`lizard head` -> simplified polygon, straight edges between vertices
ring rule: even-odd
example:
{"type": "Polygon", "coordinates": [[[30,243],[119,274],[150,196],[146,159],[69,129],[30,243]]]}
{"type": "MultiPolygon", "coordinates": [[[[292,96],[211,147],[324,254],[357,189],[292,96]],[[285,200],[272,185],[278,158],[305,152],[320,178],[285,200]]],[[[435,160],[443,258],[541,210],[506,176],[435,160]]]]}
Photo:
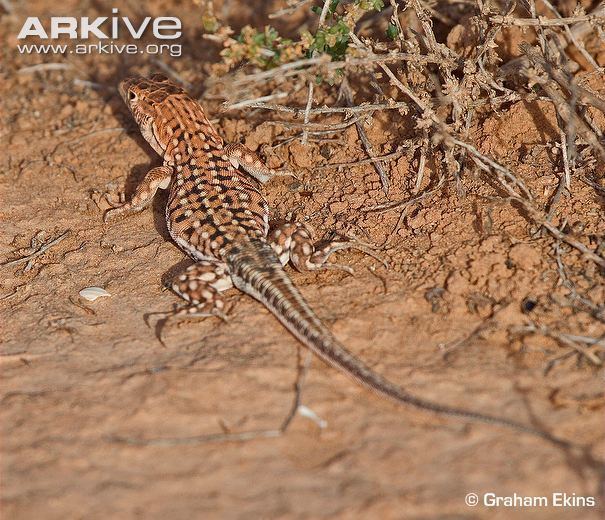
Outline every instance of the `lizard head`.
{"type": "Polygon", "coordinates": [[[167,100],[174,96],[187,96],[182,88],[170,81],[168,77],[161,74],[153,74],[149,78],[139,77],[127,78],[120,83],[118,89],[122,97],[140,128],[142,135],[158,154],[163,156],[169,144],[171,137],[156,125],[156,121],[162,121],[163,114],[168,111],[162,108],[167,105],[167,100]]]}

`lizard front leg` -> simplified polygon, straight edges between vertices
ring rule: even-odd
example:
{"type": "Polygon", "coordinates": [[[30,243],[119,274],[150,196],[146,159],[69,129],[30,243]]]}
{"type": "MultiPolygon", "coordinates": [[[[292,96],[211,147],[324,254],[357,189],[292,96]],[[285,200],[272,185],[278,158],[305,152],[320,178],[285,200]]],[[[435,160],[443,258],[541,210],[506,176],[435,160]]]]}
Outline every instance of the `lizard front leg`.
{"type": "Polygon", "coordinates": [[[187,301],[189,305],[176,312],[175,316],[201,317],[216,316],[226,320],[226,316],[223,311],[226,304],[221,293],[232,287],[232,281],[225,264],[220,262],[203,260],[192,265],[182,274],[174,279],[172,286],[174,292],[187,301]]]}
{"type": "Polygon", "coordinates": [[[240,143],[235,143],[226,145],[223,151],[233,167],[237,169],[240,167],[250,175],[257,179],[261,183],[265,183],[274,177],[279,176],[291,176],[296,177],[293,173],[287,170],[276,170],[268,167],[260,158],[256,153],[240,143]]]}
{"type": "Polygon", "coordinates": [[[343,270],[352,275],[353,270],[348,266],[326,262],[334,252],[345,249],[357,249],[373,256],[369,246],[353,241],[330,240],[319,243],[313,242],[313,233],[310,227],[299,222],[285,224],[274,229],[268,234],[268,241],[284,266],[290,261],[298,271],[326,269],[334,269],[343,270]]]}
{"type": "Polygon", "coordinates": [[[123,204],[117,204],[106,198],[107,202],[114,207],[107,211],[104,216],[104,221],[107,222],[119,216],[130,214],[141,211],[150,204],[158,189],[165,189],[169,187],[174,168],[166,165],[157,167],[152,168],[137,187],[130,201],[123,204]]]}

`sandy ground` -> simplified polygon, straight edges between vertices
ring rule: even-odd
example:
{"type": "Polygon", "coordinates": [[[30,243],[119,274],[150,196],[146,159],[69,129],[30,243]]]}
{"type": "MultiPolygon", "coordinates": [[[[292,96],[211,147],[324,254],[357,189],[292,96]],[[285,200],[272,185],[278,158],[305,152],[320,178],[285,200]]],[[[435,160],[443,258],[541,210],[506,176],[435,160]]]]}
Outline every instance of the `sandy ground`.
{"type": "MultiPolygon", "coordinates": [[[[2,390],[2,517],[7,519],[208,518],[599,518],[603,508],[472,508],[464,504],[467,492],[550,497],[555,492],[596,497],[601,507],[600,474],[605,445],[603,372],[559,338],[562,333],[598,338],[605,333],[604,316],[589,312],[581,297],[598,307],[603,301],[603,273],[574,250],[541,232],[469,165],[460,180],[435,189],[443,166],[430,159],[420,192],[434,192],[402,210],[367,211],[384,202],[411,199],[418,158],[404,155],[389,163],[393,186],[387,200],[372,165],[326,169],[321,166],[365,158],[354,126],[330,140],[276,144],[293,133],[270,122],[274,115],[261,111],[221,113],[218,101],[206,91],[202,100],[224,136],[259,150],[271,166],[296,168],[300,181],[282,177],[265,188],[276,218],[285,218],[290,210],[310,221],[320,238],[335,230],[380,245],[389,269],[373,258],[353,251],[339,254],[337,260],[355,267],[354,277],[336,271],[307,274],[288,271],[307,299],[340,340],[375,369],[420,396],[443,403],[516,419],[588,447],[587,456],[565,451],[531,436],[499,427],[440,417],[385,402],[314,359],[304,382],[301,399],[326,425],[298,414],[283,436],[236,441],[221,438],[222,433],[277,429],[291,408],[298,369],[307,355],[262,306],[234,291],[229,292],[230,323],[214,319],[173,324],[164,329],[164,346],[156,339],[155,316],[145,323],[146,313],[170,310],[178,299],[162,285],[188,263],[169,238],[162,217],[164,198],[160,196],[151,210],[107,226],[102,221],[102,193],[131,192],[136,183],[159,160],[141,139],[114,87],[123,76],[157,70],[150,61],[116,56],[96,57],[25,56],[15,52],[16,36],[25,16],[61,14],[50,2],[17,2],[14,14],[2,16],[1,143],[1,266],[0,298],[2,390]],[[112,296],[92,303],[79,298],[78,291],[89,286],[103,286],[112,296]],[[18,70],[52,60],[72,67],[53,71],[18,70]],[[51,246],[30,259],[9,263],[38,251],[46,244],[51,246]]],[[[474,121],[470,136],[487,153],[518,173],[543,205],[551,198],[561,174],[555,113],[549,102],[519,103],[474,121]]],[[[594,187],[574,177],[569,195],[560,199],[554,221],[595,251],[604,242],[603,198],[594,187]]],[[[193,30],[186,33],[186,55],[168,62],[201,92],[217,49],[193,30]]],[[[381,113],[366,130],[379,154],[390,153],[398,140],[414,135],[408,119],[396,113],[381,113]]],[[[178,5],[184,18],[197,16],[189,2],[149,2],[149,13],[157,16],[178,5]]],[[[67,0],[60,11],[75,16],[108,14],[95,2],[82,6],[67,0]]],[[[319,88],[317,103],[333,103],[335,99],[319,88]]],[[[604,165],[596,164],[590,173],[600,185],[604,165]]],[[[298,89],[289,103],[304,105],[304,90],[298,89]]],[[[237,13],[256,21],[249,5],[237,13]]],[[[597,362],[603,360],[603,349],[590,349],[597,362]]],[[[599,82],[579,75],[579,80],[598,88],[599,82]]]]}

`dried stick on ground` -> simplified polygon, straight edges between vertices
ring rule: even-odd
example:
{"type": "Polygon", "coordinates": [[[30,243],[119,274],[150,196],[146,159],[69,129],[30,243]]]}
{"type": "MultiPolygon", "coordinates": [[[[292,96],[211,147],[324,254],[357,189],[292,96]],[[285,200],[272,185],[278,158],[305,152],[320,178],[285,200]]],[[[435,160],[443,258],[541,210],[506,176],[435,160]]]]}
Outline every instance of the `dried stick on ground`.
{"type": "MultiPolygon", "coordinates": [[[[588,16],[593,18],[584,19],[584,17],[575,17],[568,19],[563,18],[547,19],[542,18],[537,20],[533,19],[529,23],[525,24],[516,23],[515,25],[544,26],[548,25],[553,26],[571,26],[569,30],[572,38],[574,42],[582,42],[595,28],[595,22],[602,24],[605,23],[605,1],[601,1],[588,16]]],[[[510,61],[503,66],[500,71],[505,75],[510,74],[517,70],[523,66],[527,66],[528,62],[527,57],[523,56],[510,61]]],[[[559,43],[564,50],[567,46],[563,36],[559,35],[559,43]]],[[[498,24],[498,18],[491,17],[491,21],[498,24]]],[[[504,23],[503,17],[500,17],[500,23],[504,23]]]]}
{"type": "MultiPolygon", "coordinates": [[[[599,69],[599,66],[591,55],[587,51],[581,39],[577,38],[570,29],[569,25],[565,24],[564,27],[565,36],[569,42],[573,44],[580,52],[589,64],[596,69],[599,69]]],[[[542,0],[545,6],[559,19],[563,19],[555,7],[547,0],[542,0]]],[[[554,43],[561,48],[562,55],[564,51],[564,45],[559,37],[554,43]]]]}
{"type": "MultiPolygon", "coordinates": [[[[364,148],[375,168],[378,174],[385,195],[388,195],[390,182],[389,176],[386,172],[380,160],[375,157],[373,147],[366,133],[362,122],[358,121],[356,123],[357,131],[364,148]]],[[[353,107],[354,105],[352,93],[347,79],[345,77],[341,84],[341,91],[344,97],[346,103],[349,107],[353,107]]],[[[371,117],[372,113],[368,115],[371,117]]]]}
{"type": "MultiPolygon", "coordinates": [[[[343,113],[348,117],[354,114],[365,112],[373,112],[379,110],[396,110],[407,109],[410,103],[402,102],[394,102],[390,103],[362,103],[356,106],[344,107],[323,107],[313,108],[308,112],[312,115],[321,114],[343,113]]],[[[273,104],[269,104],[259,100],[266,99],[276,96],[264,96],[253,100],[246,100],[233,104],[225,106],[224,110],[229,110],[243,108],[255,108],[275,111],[280,112],[292,113],[295,117],[304,113],[304,109],[285,105],[273,104]]],[[[282,97],[281,92],[278,97],[282,97]]],[[[284,96],[289,96],[285,92],[284,96]]]]}
{"type": "Polygon", "coordinates": [[[605,114],[605,100],[603,100],[588,90],[578,85],[572,83],[570,79],[560,68],[552,66],[544,57],[534,49],[526,44],[522,44],[521,48],[528,53],[527,57],[534,66],[544,71],[564,89],[570,93],[576,93],[579,102],[588,106],[593,106],[605,114]]]}
{"type": "MultiPolygon", "coordinates": [[[[30,254],[10,261],[5,262],[0,265],[5,267],[8,266],[15,265],[20,263],[27,262],[28,266],[31,265],[32,261],[42,255],[51,248],[56,245],[62,241],[67,237],[71,230],[66,230],[55,238],[43,244],[30,254]]],[[[26,266],[25,271],[30,270],[26,266]]]]}
{"type": "Polygon", "coordinates": [[[322,429],[326,421],[317,421],[317,415],[302,404],[302,391],[304,383],[312,358],[311,352],[307,352],[305,358],[299,366],[294,391],[294,397],[290,409],[278,429],[256,430],[241,432],[232,432],[228,431],[221,433],[209,434],[186,437],[173,437],[144,439],[115,435],[107,438],[108,442],[140,446],[169,446],[192,445],[219,442],[243,442],[263,438],[276,438],[285,434],[297,414],[312,418],[322,429]]]}
{"type": "MultiPolygon", "coordinates": [[[[595,152],[597,152],[602,159],[605,159],[605,150],[599,141],[600,135],[596,136],[593,130],[576,112],[572,110],[572,103],[567,99],[563,95],[558,88],[556,81],[545,75],[552,69],[536,50],[527,44],[523,43],[519,46],[532,65],[543,73],[539,74],[534,73],[531,69],[527,68],[522,69],[523,74],[531,81],[540,85],[552,101],[557,112],[564,121],[568,127],[572,126],[577,129],[578,133],[588,142],[595,152]]],[[[571,85],[568,87],[570,91],[574,88],[571,85]]],[[[563,79],[558,74],[559,79],[563,79]]]]}
{"type": "MultiPolygon", "coordinates": [[[[314,80],[313,78],[308,81],[308,88],[307,101],[304,116],[304,121],[305,125],[309,123],[310,113],[309,113],[313,102],[314,84],[314,80]]],[[[323,26],[332,0],[325,0],[323,6],[318,23],[318,29],[321,29],[323,26]]],[[[303,133],[301,140],[302,144],[306,144],[308,139],[308,132],[305,130],[303,133]]],[[[314,57],[318,53],[314,50],[312,57],[314,57]]]]}
{"type": "Polygon", "coordinates": [[[516,18],[510,15],[494,15],[490,17],[490,21],[495,24],[507,26],[522,26],[543,27],[566,26],[581,22],[588,22],[589,25],[596,24],[604,24],[605,22],[601,17],[590,14],[571,17],[564,17],[549,19],[541,17],[525,18],[516,18]]]}
{"type": "MultiPolygon", "coordinates": [[[[210,87],[219,84],[224,85],[234,92],[247,91],[251,86],[260,85],[272,81],[280,82],[289,78],[303,77],[314,81],[316,74],[342,69],[346,71],[357,69],[369,69],[376,63],[398,63],[403,61],[420,66],[430,64],[440,64],[452,68],[456,66],[455,61],[450,58],[430,55],[421,55],[417,53],[392,52],[387,54],[377,54],[366,49],[361,55],[356,57],[348,56],[342,61],[331,61],[330,56],[326,54],[321,55],[314,58],[302,59],[284,64],[266,71],[242,75],[237,73],[226,76],[229,80],[226,84],[225,77],[216,80],[211,78],[205,83],[210,87]]],[[[224,91],[220,97],[225,97],[224,91]]],[[[244,101],[238,98],[236,102],[244,101]]]]}
{"type": "Polygon", "coordinates": [[[590,350],[591,347],[599,346],[603,343],[603,338],[589,338],[563,333],[546,326],[533,323],[519,327],[513,328],[511,332],[519,334],[542,334],[553,339],[565,347],[575,350],[579,355],[583,356],[595,366],[602,366],[603,362],[595,353],[590,350]],[[590,347],[585,347],[580,343],[588,343],[590,347]]]}

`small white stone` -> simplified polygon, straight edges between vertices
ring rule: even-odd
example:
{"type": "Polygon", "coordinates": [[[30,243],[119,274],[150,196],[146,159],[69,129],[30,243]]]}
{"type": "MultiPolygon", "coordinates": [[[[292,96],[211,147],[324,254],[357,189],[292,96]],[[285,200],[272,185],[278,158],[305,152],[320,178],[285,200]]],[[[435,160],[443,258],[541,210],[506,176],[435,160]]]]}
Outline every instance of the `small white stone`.
{"type": "Polygon", "coordinates": [[[320,429],[324,429],[328,426],[328,422],[324,419],[320,417],[311,409],[304,405],[300,405],[297,409],[298,414],[315,422],[320,429]]]}
{"type": "Polygon", "coordinates": [[[103,297],[109,297],[112,295],[102,288],[92,286],[94,287],[88,287],[83,289],[79,292],[79,296],[89,301],[94,301],[98,298],[103,297]]]}

